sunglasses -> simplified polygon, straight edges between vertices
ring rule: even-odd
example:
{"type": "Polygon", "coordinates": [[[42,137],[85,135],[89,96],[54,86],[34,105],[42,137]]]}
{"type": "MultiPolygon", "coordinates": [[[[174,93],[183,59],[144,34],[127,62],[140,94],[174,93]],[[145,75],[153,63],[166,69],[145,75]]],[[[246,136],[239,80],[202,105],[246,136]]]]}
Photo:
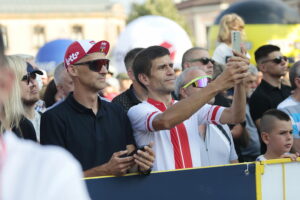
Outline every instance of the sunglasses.
{"type": "Polygon", "coordinates": [[[194,87],[199,88],[203,88],[207,86],[209,82],[210,83],[212,81],[212,77],[207,75],[205,76],[201,76],[194,79],[189,82],[182,87],[185,88],[186,88],[190,86],[191,84],[194,87]]]}
{"type": "Polygon", "coordinates": [[[276,64],[280,64],[283,60],[286,62],[288,61],[288,58],[285,56],[280,56],[276,57],[276,58],[263,61],[262,62],[262,63],[271,62],[269,61],[276,63],[276,64]]]}
{"type": "Polygon", "coordinates": [[[215,64],[215,61],[213,59],[205,57],[201,58],[193,59],[189,60],[189,62],[198,62],[198,61],[205,65],[209,63],[210,62],[213,64],[215,64]]]}
{"type": "Polygon", "coordinates": [[[32,73],[28,72],[27,74],[22,77],[21,81],[26,81],[27,83],[28,86],[31,80],[35,80],[36,78],[36,73],[32,73]]]}
{"type": "Polygon", "coordinates": [[[103,66],[105,66],[108,71],[109,67],[109,60],[107,59],[101,59],[99,60],[91,61],[83,63],[77,63],[73,65],[88,65],[89,69],[92,71],[96,72],[100,72],[103,66]]]}

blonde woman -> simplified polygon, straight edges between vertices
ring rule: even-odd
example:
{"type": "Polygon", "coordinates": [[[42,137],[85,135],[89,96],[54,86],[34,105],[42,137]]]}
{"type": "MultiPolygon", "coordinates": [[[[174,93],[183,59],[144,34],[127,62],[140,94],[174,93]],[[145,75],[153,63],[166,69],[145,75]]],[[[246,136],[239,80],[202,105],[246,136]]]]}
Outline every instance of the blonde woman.
{"type": "Polygon", "coordinates": [[[241,17],[236,14],[228,14],[223,16],[220,22],[218,37],[218,39],[217,37],[219,43],[213,54],[213,59],[217,62],[221,64],[226,64],[226,57],[230,57],[233,56],[231,44],[231,31],[240,31],[243,39],[244,35],[245,37],[244,29],[244,25],[245,25],[244,21],[241,17]]]}
{"type": "MultiPolygon", "coordinates": [[[[27,75],[23,76],[19,73],[17,73],[17,68],[21,65],[25,63],[21,58],[14,56],[6,56],[7,63],[6,61],[5,67],[9,69],[14,73],[15,77],[13,85],[12,90],[8,98],[8,100],[3,103],[2,107],[5,117],[2,117],[1,122],[0,129],[2,133],[6,130],[11,130],[18,136],[25,139],[30,139],[37,142],[36,134],[33,126],[29,120],[24,117],[24,110],[23,105],[21,99],[21,94],[20,83],[24,78],[27,79],[27,75]]],[[[24,74],[26,74],[26,70],[25,72],[24,74]]]]}

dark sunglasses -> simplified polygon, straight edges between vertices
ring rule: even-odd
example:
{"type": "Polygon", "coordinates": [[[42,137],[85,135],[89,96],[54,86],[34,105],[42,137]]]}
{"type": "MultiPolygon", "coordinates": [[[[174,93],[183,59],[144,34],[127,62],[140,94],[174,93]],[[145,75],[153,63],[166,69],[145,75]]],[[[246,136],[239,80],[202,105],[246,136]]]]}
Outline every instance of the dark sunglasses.
{"type": "Polygon", "coordinates": [[[91,61],[83,63],[77,63],[73,65],[88,65],[89,69],[92,71],[96,72],[100,72],[103,66],[105,66],[108,71],[109,67],[109,60],[107,59],[101,59],[99,60],[91,61]]]}
{"type": "Polygon", "coordinates": [[[213,64],[215,64],[215,61],[213,59],[205,57],[201,58],[193,59],[189,60],[189,62],[198,62],[198,61],[205,65],[209,63],[210,62],[213,64]]]}
{"type": "Polygon", "coordinates": [[[276,63],[276,64],[280,64],[283,60],[286,62],[288,61],[288,58],[285,56],[279,56],[273,59],[266,60],[262,61],[262,63],[271,62],[269,61],[276,63]]]}
{"type": "Polygon", "coordinates": [[[207,86],[209,82],[210,83],[212,81],[212,77],[207,75],[205,76],[201,76],[194,79],[189,82],[182,87],[185,88],[186,88],[190,86],[191,84],[194,87],[199,88],[203,88],[207,86]]]}
{"type": "Polygon", "coordinates": [[[28,72],[27,74],[22,77],[21,81],[26,81],[28,85],[29,85],[29,84],[31,80],[35,80],[36,78],[36,73],[32,73],[28,72]]]}

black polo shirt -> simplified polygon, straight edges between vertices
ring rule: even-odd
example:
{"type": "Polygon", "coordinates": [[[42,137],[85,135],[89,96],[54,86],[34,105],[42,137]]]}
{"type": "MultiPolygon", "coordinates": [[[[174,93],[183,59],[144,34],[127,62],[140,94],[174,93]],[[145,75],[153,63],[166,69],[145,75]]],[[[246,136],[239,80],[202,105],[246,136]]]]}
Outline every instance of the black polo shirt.
{"type": "Polygon", "coordinates": [[[81,163],[83,170],[86,170],[103,164],[109,161],[113,153],[122,150],[126,150],[126,145],[134,143],[131,126],[128,118],[126,114],[120,106],[100,99],[98,101],[99,105],[99,109],[96,115],[89,109],[78,103],[74,98],[72,92],[64,102],[49,110],[44,113],[41,118],[41,144],[51,144],[60,146],[68,150],[81,163]]]}
{"type": "Polygon", "coordinates": [[[130,88],[114,98],[112,101],[114,103],[116,103],[120,105],[124,108],[125,112],[127,113],[130,108],[142,102],[136,97],[136,95],[134,93],[133,85],[131,85],[130,88]]]}
{"type": "Polygon", "coordinates": [[[271,85],[264,80],[262,80],[261,83],[256,89],[250,98],[249,104],[250,108],[250,113],[252,118],[254,122],[258,119],[261,118],[263,113],[268,110],[277,108],[278,104],[288,97],[291,93],[291,88],[288,86],[281,84],[281,88],[275,87],[271,85]]]}
{"type": "MultiPolygon", "coordinates": [[[[275,87],[271,85],[264,80],[262,80],[261,83],[256,89],[250,98],[249,102],[250,112],[250,113],[254,123],[256,120],[261,118],[264,112],[270,109],[276,109],[279,103],[281,102],[288,97],[291,93],[291,88],[288,86],[281,84],[281,88],[275,87]]],[[[259,136],[261,144],[261,153],[264,154],[266,150],[266,146],[262,141],[260,136],[259,136]]],[[[259,129],[258,132],[260,134],[259,129]]]]}

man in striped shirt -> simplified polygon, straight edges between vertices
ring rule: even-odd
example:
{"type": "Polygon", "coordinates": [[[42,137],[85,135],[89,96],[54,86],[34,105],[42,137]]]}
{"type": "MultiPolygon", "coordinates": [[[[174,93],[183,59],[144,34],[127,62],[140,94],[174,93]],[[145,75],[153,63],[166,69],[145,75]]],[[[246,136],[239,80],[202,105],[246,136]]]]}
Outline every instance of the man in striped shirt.
{"type": "MultiPolygon", "coordinates": [[[[134,132],[135,139],[138,146],[142,146],[154,142],[153,148],[156,155],[156,159],[154,163],[153,170],[157,171],[197,167],[201,166],[200,149],[199,145],[200,139],[198,128],[199,124],[204,124],[211,123],[215,124],[238,123],[244,121],[245,113],[246,96],[243,81],[247,74],[249,61],[244,55],[238,54],[234,57],[230,58],[225,71],[215,80],[210,83],[200,91],[183,100],[178,103],[172,99],[171,94],[175,87],[175,75],[169,51],[163,47],[157,46],[152,46],[143,50],[137,55],[133,64],[133,69],[136,80],[148,91],[148,100],[131,108],[128,113],[134,132]],[[218,93],[234,86],[235,92],[232,106],[227,108],[205,104],[210,100],[218,93]]],[[[203,83],[199,82],[196,83],[192,82],[186,86],[198,86],[203,83]]],[[[206,77],[202,81],[210,81],[210,77],[206,77]]]]}

